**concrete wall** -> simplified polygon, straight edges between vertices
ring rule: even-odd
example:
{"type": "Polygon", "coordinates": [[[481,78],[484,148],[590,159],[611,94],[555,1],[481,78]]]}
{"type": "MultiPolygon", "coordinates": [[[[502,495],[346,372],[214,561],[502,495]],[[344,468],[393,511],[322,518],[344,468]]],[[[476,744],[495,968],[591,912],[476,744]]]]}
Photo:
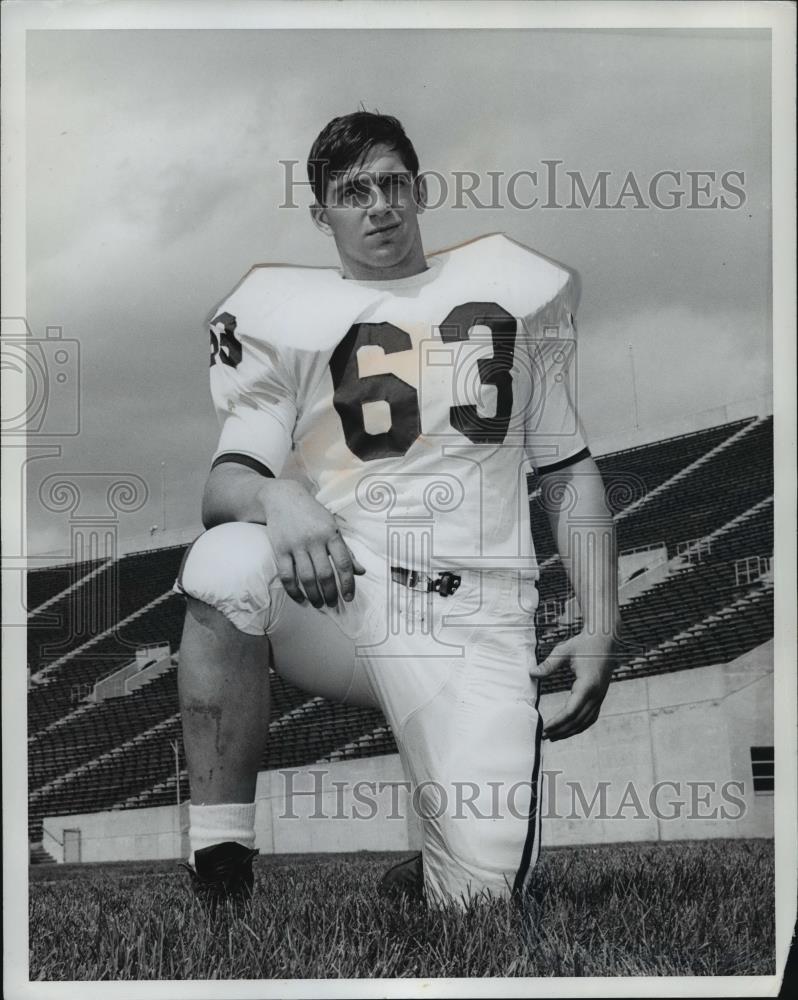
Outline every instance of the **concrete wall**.
{"type": "Polygon", "coordinates": [[[256,844],[263,853],[324,852],[362,850],[406,850],[420,847],[420,832],[415,814],[410,806],[406,780],[398,754],[260,773],[256,790],[256,844]]]}
{"type": "MultiPolygon", "coordinates": [[[[610,687],[599,721],[588,731],[561,743],[543,744],[543,846],[724,837],[769,837],[773,835],[773,795],[753,792],[750,746],[773,745],[773,641],[731,663],[616,683],[610,687]]],[[[259,774],[256,792],[256,844],[262,853],[416,849],[420,844],[418,823],[408,797],[398,754],[259,774]]],[[[187,808],[183,805],[179,849],[174,806],[46,818],[43,847],[61,862],[64,829],[81,829],[82,861],[166,858],[186,855],[187,808]]],[[[566,691],[541,698],[543,718],[551,718],[568,696],[566,691]]]]}
{"type": "Polygon", "coordinates": [[[43,848],[60,863],[64,861],[64,830],[80,830],[80,861],[87,862],[99,862],[183,857],[187,852],[187,839],[188,815],[187,804],[182,804],[179,825],[176,805],[44,818],[43,848]]]}
{"type": "MultiPolygon", "coordinates": [[[[597,723],[588,731],[561,743],[544,744],[543,767],[544,772],[542,845],[654,840],[699,839],[711,837],[769,837],[773,835],[773,795],[753,792],[750,746],[773,745],[773,642],[769,642],[734,662],[612,684],[597,723]],[[578,783],[587,802],[600,794],[591,813],[583,805],[572,783],[578,783]],[[601,809],[601,782],[605,782],[605,808],[601,809]]],[[[549,718],[565,702],[567,691],[541,698],[541,711],[549,718]]]]}

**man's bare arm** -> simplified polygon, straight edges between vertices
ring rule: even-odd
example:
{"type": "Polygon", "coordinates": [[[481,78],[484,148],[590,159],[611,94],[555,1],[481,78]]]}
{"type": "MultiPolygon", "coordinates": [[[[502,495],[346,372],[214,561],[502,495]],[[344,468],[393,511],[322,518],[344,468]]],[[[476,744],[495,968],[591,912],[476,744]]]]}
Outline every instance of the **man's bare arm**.
{"type": "Polygon", "coordinates": [[[252,469],[234,462],[224,462],[211,469],[203,495],[202,518],[206,528],[233,521],[241,521],[266,525],[274,550],[282,583],[289,596],[300,604],[307,598],[314,607],[336,606],[339,594],[346,602],[354,598],[354,577],[366,573],[344,541],[330,512],[315,500],[303,486],[295,481],[270,478],[252,469]]]}
{"type": "Polygon", "coordinates": [[[209,529],[219,524],[238,521],[266,524],[265,509],[261,492],[264,485],[274,481],[250,468],[233,462],[226,462],[212,468],[206,482],[202,503],[202,518],[204,526],[209,529]]]}
{"type": "Polygon", "coordinates": [[[544,737],[553,741],[569,737],[586,729],[596,721],[609,684],[613,666],[612,654],[619,626],[617,583],[617,557],[613,517],[606,504],[603,482],[593,459],[588,456],[572,465],[540,477],[542,496],[557,547],[578,599],[583,619],[582,631],[554,648],[545,662],[534,671],[535,676],[545,676],[563,665],[569,665],[576,675],[569,698],[561,711],[545,725],[544,737]]]}

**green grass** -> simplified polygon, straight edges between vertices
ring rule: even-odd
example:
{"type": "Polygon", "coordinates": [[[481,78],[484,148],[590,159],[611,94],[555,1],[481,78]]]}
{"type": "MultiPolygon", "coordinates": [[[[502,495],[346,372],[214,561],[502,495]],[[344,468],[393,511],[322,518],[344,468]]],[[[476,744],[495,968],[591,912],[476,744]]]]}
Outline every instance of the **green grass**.
{"type": "Polygon", "coordinates": [[[172,862],[31,868],[30,897],[30,979],[46,980],[226,979],[408,977],[703,975],[761,975],[774,973],[774,874],[772,841],[755,840],[565,848],[544,852],[535,874],[535,895],[524,918],[511,903],[496,901],[462,911],[436,911],[384,905],[375,894],[376,880],[397,855],[365,854],[263,857],[258,860],[256,900],[243,916],[228,914],[209,924],[172,862]]]}

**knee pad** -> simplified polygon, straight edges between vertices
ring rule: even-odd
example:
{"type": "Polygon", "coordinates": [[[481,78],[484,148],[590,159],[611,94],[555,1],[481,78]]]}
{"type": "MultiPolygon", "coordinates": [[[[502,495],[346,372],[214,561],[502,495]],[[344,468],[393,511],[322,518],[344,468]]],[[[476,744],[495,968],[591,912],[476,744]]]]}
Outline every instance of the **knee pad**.
{"type": "Polygon", "coordinates": [[[285,595],[279,580],[275,558],[265,525],[245,522],[231,522],[213,527],[198,538],[187,551],[174,590],[198,600],[222,612],[237,629],[248,634],[261,635],[267,632],[277,610],[285,595]]]}

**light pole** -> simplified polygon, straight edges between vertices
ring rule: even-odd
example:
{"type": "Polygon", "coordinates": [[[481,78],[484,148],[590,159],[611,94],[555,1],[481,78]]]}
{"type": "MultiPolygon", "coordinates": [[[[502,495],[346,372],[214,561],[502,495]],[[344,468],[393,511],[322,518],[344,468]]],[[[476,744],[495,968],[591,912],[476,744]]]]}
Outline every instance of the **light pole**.
{"type": "Polygon", "coordinates": [[[161,470],[161,488],[162,510],[161,529],[165,532],[167,525],[166,517],[167,495],[166,466],[166,462],[162,461],[160,464],[161,470]]]}
{"type": "Polygon", "coordinates": [[[175,739],[171,744],[175,757],[176,802],[176,830],[177,852],[176,856],[180,857],[182,853],[181,848],[181,833],[180,810],[181,805],[180,786],[179,740],[175,739]]]}
{"type": "Polygon", "coordinates": [[[638,401],[636,381],[636,376],[632,343],[628,345],[630,359],[632,382],[635,420],[635,430],[639,429],[639,422],[638,401]]]}

